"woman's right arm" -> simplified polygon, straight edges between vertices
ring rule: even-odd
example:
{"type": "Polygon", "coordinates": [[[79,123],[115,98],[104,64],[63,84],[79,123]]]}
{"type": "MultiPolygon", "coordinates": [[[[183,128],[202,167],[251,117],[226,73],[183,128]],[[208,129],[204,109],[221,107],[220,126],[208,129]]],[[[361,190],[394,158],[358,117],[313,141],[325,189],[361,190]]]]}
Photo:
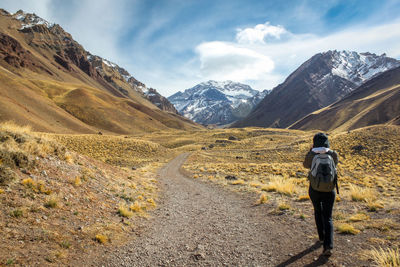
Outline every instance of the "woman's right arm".
{"type": "Polygon", "coordinates": [[[310,169],[311,167],[312,162],[314,155],[314,153],[310,150],[306,155],[303,164],[304,167],[310,169]]]}

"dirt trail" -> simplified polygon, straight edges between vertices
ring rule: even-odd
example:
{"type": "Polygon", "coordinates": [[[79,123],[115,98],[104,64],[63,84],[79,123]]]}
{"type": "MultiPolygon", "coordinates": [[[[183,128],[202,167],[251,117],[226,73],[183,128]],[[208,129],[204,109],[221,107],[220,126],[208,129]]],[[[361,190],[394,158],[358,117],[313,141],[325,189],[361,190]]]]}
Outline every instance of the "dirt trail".
{"type": "Polygon", "coordinates": [[[334,257],[329,260],[320,256],[321,248],[315,245],[310,237],[315,234],[314,226],[311,219],[307,221],[297,220],[293,222],[292,216],[280,216],[267,214],[272,210],[268,205],[253,206],[256,199],[254,195],[231,192],[220,187],[186,177],[179,172],[179,168],[187,158],[187,154],[182,154],[170,162],[160,173],[160,185],[163,191],[161,203],[139,236],[131,243],[98,259],[100,263],[95,266],[248,266],[339,266],[335,261],[334,257]]]}

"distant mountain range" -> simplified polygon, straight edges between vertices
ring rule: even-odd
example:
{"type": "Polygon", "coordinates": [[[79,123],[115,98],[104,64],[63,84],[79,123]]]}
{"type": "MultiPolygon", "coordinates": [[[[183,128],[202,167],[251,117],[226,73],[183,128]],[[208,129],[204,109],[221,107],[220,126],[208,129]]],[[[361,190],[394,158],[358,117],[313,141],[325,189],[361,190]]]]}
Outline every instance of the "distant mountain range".
{"type": "Polygon", "coordinates": [[[253,89],[248,85],[231,81],[227,81],[219,82],[210,80],[199,84],[182,92],[179,92],[167,98],[177,109],[180,114],[200,124],[208,124],[225,125],[247,116],[251,111],[269,92],[266,90],[262,92],[253,89]]]}
{"type": "Polygon", "coordinates": [[[329,106],[311,113],[293,124],[289,128],[296,129],[300,129],[304,130],[317,129],[327,131],[335,130],[340,131],[345,131],[372,125],[389,123],[391,124],[400,125],[400,67],[386,71],[366,82],[342,99],[329,106]]]}
{"type": "Polygon", "coordinates": [[[253,110],[247,117],[233,124],[232,127],[238,127],[253,126],[286,128],[308,114],[327,106],[343,98],[365,82],[386,71],[400,66],[400,61],[388,57],[384,54],[379,56],[371,53],[361,53],[335,50],[317,54],[304,63],[287,78],[284,82],[273,89],[253,110]]]}
{"type": "Polygon", "coordinates": [[[179,115],[171,103],[154,89],[147,88],[145,84],[137,80],[123,68],[99,56],[94,55],[87,51],[68,33],[59,25],[50,23],[34,14],[25,13],[21,11],[11,14],[0,8],[0,121],[11,120],[32,125],[36,130],[52,132],[67,132],[90,133],[101,131],[124,134],[136,132],[145,132],[172,128],[181,129],[192,129],[201,127],[179,115]]]}

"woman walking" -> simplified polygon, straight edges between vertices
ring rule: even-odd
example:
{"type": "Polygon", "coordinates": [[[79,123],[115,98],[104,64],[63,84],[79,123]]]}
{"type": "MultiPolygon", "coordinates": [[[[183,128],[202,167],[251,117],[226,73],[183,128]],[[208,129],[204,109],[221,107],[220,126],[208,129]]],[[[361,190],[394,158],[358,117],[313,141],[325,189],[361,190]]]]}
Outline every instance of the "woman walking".
{"type": "Polygon", "coordinates": [[[333,243],[333,230],[332,211],[336,196],[335,187],[338,192],[336,167],[338,163],[338,154],[329,148],[330,147],[328,137],[323,133],[317,133],[313,139],[313,146],[307,154],[303,163],[304,167],[310,169],[309,178],[310,182],[309,193],[310,198],[314,207],[315,223],[316,223],[319,239],[323,244],[323,255],[328,257],[332,255],[333,243]]]}

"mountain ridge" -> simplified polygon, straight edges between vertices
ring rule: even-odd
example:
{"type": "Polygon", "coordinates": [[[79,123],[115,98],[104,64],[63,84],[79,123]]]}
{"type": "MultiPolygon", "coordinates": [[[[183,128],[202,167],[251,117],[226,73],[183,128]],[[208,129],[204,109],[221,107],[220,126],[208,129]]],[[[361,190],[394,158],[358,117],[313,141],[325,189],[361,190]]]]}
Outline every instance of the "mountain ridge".
{"type": "Polygon", "coordinates": [[[327,131],[346,131],[378,124],[389,124],[400,125],[400,66],[382,73],[366,82],[342,99],[322,109],[309,114],[291,125],[289,129],[313,130],[317,129],[327,131]]]}
{"type": "Polygon", "coordinates": [[[198,84],[191,88],[187,89],[182,92],[178,92],[172,95],[168,98],[182,115],[198,123],[205,124],[212,124],[223,125],[231,123],[246,116],[251,110],[269,91],[265,90],[262,92],[256,90],[245,84],[231,81],[219,81],[209,80],[209,81],[198,84]]]}
{"type": "Polygon", "coordinates": [[[51,24],[37,16],[19,11],[13,15],[4,10],[0,11],[0,33],[2,37],[0,43],[0,61],[2,86],[0,86],[0,92],[3,97],[0,120],[14,120],[32,124],[36,129],[45,131],[66,132],[86,132],[108,131],[126,134],[135,130],[143,131],[173,128],[185,129],[200,127],[177,115],[177,112],[167,99],[159,94],[155,89],[149,88],[129,74],[126,70],[111,62],[87,51],[57,24],[51,24]],[[28,105],[20,100],[26,98],[16,94],[30,94],[31,99],[35,98],[37,101],[28,105]],[[12,95],[6,84],[12,84],[13,88],[18,88],[12,95]],[[23,111],[31,109],[31,114],[22,115],[23,111]],[[35,109],[38,117],[30,120],[35,109]],[[6,106],[10,109],[19,112],[11,112],[4,110],[6,106]],[[59,114],[57,119],[48,114],[59,114]],[[80,99],[72,99],[72,94],[80,99]],[[9,78],[16,81],[8,82],[9,78]],[[45,108],[52,110],[44,112],[45,108]],[[74,89],[77,93],[71,94],[74,89]],[[85,106],[88,102],[93,104],[85,106]],[[108,103],[101,99],[107,99],[108,103]]]}
{"type": "Polygon", "coordinates": [[[246,118],[232,125],[232,127],[238,127],[253,126],[285,128],[306,115],[312,112],[335,102],[341,99],[355,89],[360,84],[374,77],[381,72],[395,67],[400,66],[400,61],[388,57],[384,54],[380,56],[370,53],[361,53],[345,51],[338,51],[334,50],[316,54],[304,63],[292,73],[288,77],[284,82],[273,89],[254,109],[246,118]]]}

